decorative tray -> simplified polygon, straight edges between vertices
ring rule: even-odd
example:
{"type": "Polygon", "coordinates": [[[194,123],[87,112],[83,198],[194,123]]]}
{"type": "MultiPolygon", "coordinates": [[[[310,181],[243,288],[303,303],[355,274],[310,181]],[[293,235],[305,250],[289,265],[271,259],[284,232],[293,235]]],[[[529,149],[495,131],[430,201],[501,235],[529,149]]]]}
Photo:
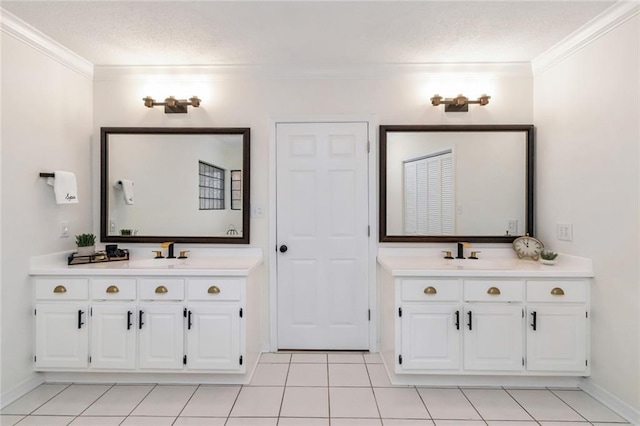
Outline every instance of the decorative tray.
{"type": "Polygon", "coordinates": [[[124,249],[118,249],[114,254],[108,255],[106,251],[99,251],[92,255],[81,256],[77,253],[73,253],[69,255],[68,260],[68,265],[88,264],[93,263],[100,263],[118,261],[124,261],[129,260],[129,254],[128,250],[124,249]]]}

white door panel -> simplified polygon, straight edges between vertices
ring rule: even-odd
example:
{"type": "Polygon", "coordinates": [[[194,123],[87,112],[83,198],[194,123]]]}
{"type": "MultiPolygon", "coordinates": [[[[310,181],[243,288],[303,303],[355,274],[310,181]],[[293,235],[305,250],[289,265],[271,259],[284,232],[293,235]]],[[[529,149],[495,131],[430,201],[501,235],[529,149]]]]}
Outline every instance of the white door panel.
{"type": "Polygon", "coordinates": [[[366,123],[315,123],[293,124],[277,124],[277,222],[278,246],[286,245],[288,250],[278,253],[278,347],[284,349],[368,349],[368,234],[368,173],[367,146],[368,132],[366,123]]]}

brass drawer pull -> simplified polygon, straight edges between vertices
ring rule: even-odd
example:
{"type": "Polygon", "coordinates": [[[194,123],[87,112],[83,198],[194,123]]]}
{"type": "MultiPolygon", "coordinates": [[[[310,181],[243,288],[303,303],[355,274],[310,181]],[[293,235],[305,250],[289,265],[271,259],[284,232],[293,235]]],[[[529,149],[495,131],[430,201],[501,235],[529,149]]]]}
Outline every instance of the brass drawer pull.
{"type": "Polygon", "coordinates": [[[560,296],[565,294],[562,288],[556,287],[552,289],[551,292],[552,295],[560,296]]]}
{"type": "Polygon", "coordinates": [[[429,286],[424,289],[424,293],[429,295],[436,294],[437,294],[437,290],[433,286],[429,286]]]}
{"type": "Polygon", "coordinates": [[[114,285],[111,285],[106,289],[106,293],[110,294],[114,294],[119,293],[119,289],[118,287],[114,285]]]}
{"type": "Polygon", "coordinates": [[[163,285],[160,285],[155,289],[155,293],[158,294],[164,294],[168,293],[168,289],[163,285]]]}
{"type": "Polygon", "coordinates": [[[207,292],[210,294],[219,294],[221,291],[219,287],[215,286],[210,286],[212,287],[209,287],[207,292]]]}
{"type": "Polygon", "coordinates": [[[67,291],[66,287],[62,285],[59,285],[55,287],[53,291],[55,293],[66,293],[67,291]]]}
{"type": "Polygon", "coordinates": [[[501,293],[500,289],[496,287],[491,287],[487,290],[487,294],[492,295],[500,295],[501,293]]]}

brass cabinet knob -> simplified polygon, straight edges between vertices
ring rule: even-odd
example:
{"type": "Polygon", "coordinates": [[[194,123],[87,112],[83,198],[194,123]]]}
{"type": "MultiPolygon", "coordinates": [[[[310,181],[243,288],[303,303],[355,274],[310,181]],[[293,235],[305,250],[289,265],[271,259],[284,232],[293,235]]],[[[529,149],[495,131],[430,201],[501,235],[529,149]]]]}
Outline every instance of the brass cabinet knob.
{"type": "Polygon", "coordinates": [[[496,287],[491,287],[487,290],[487,294],[492,295],[500,295],[501,293],[500,289],[496,287]]]}
{"type": "Polygon", "coordinates": [[[119,289],[118,287],[114,285],[110,285],[106,290],[106,293],[112,294],[119,293],[119,289]]]}
{"type": "Polygon", "coordinates": [[[424,294],[432,295],[433,294],[437,294],[437,292],[436,288],[432,286],[429,286],[424,289],[424,294]]]}
{"type": "Polygon", "coordinates": [[[163,254],[162,256],[162,251],[159,251],[153,250],[152,253],[155,253],[155,257],[156,259],[160,258],[164,258],[163,254]]]}
{"type": "Polygon", "coordinates": [[[59,285],[55,287],[53,291],[55,293],[66,293],[67,291],[66,287],[62,285],[59,285]]]}
{"type": "Polygon", "coordinates": [[[190,252],[188,251],[190,250],[186,250],[184,251],[180,251],[179,253],[179,257],[177,258],[181,259],[185,259],[187,258],[186,253],[190,252]]]}
{"type": "Polygon", "coordinates": [[[164,294],[168,293],[168,289],[163,285],[160,285],[155,289],[155,293],[158,294],[164,294]]]}
{"type": "Polygon", "coordinates": [[[221,291],[219,287],[215,286],[210,286],[212,287],[209,287],[207,292],[210,294],[219,294],[221,291]]]}
{"type": "Polygon", "coordinates": [[[556,287],[551,290],[551,294],[554,295],[560,296],[565,294],[562,288],[556,287]]]}

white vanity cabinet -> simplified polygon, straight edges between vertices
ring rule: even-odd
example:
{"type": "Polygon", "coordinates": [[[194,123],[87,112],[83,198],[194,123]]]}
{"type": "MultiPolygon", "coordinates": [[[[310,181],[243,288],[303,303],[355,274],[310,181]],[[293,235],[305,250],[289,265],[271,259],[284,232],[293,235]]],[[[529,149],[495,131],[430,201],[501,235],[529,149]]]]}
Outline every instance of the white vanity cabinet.
{"type": "Polygon", "coordinates": [[[89,359],[88,330],[87,320],[89,315],[88,296],[88,280],[79,278],[52,278],[39,280],[35,290],[36,302],[34,313],[35,317],[36,335],[34,360],[36,368],[40,369],[53,368],[87,368],[89,359]]]}
{"type": "MultiPolygon", "coordinates": [[[[389,256],[380,258],[378,297],[380,304],[380,320],[381,354],[394,384],[412,384],[431,383],[458,384],[453,376],[532,376],[589,376],[589,278],[592,274],[588,267],[568,270],[561,267],[543,267],[538,262],[513,260],[513,269],[506,268],[504,260],[494,271],[489,263],[481,264],[479,269],[470,269],[477,264],[467,263],[468,267],[431,268],[425,259],[389,256]]],[[[448,265],[436,259],[434,265],[448,265]]]]}
{"type": "Polygon", "coordinates": [[[583,372],[588,366],[588,342],[587,335],[589,316],[587,301],[588,297],[588,283],[583,280],[551,280],[547,281],[531,280],[526,282],[528,303],[527,312],[527,369],[532,371],[549,372],[564,371],[583,372]]]}
{"type": "Polygon", "coordinates": [[[458,370],[460,366],[460,352],[462,335],[461,326],[462,305],[460,301],[460,287],[457,280],[415,279],[402,279],[399,288],[401,304],[398,308],[398,329],[400,350],[397,356],[397,363],[404,371],[435,370],[458,370]]]}
{"type": "Polygon", "coordinates": [[[463,281],[464,307],[464,369],[472,371],[519,371],[523,369],[523,319],[524,315],[523,300],[523,282],[516,280],[490,279],[486,280],[466,279],[463,281]]]}
{"type": "Polygon", "coordinates": [[[90,327],[91,367],[97,369],[116,369],[131,370],[136,367],[136,326],[135,322],[136,308],[136,280],[128,278],[108,279],[95,278],[90,281],[90,287],[92,298],[90,310],[90,327]]]}

